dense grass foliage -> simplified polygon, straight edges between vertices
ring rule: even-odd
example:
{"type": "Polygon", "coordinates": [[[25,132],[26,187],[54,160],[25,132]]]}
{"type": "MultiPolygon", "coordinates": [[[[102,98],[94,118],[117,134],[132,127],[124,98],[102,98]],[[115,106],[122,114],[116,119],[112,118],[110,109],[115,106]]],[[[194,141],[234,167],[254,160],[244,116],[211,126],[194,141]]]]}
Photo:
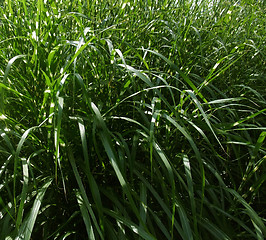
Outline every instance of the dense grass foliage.
{"type": "Polygon", "coordinates": [[[266,110],[265,81],[265,2],[252,0],[227,1],[223,0],[208,1],[140,0],[60,0],[5,0],[0,3],[0,227],[0,239],[148,239],[203,239],[262,239],[266,238],[265,217],[266,196],[265,187],[266,174],[265,119],[266,110]]]}

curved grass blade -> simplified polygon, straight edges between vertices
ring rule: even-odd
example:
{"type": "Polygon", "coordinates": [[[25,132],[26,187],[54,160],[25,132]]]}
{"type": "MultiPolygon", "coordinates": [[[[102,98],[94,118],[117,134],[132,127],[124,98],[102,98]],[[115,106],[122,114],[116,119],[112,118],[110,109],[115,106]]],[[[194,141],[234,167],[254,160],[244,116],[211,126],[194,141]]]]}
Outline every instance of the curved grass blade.
{"type": "Polygon", "coordinates": [[[192,138],[187,132],[185,128],[181,126],[172,118],[166,114],[165,113],[161,115],[168,120],[171,123],[183,134],[190,144],[195,153],[195,155],[199,163],[200,170],[202,179],[202,193],[201,211],[200,211],[202,214],[203,203],[204,199],[205,181],[205,173],[203,164],[200,153],[195,143],[192,138]]]}
{"type": "Polygon", "coordinates": [[[161,58],[170,65],[170,67],[177,71],[180,76],[184,79],[196,94],[206,103],[208,102],[204,97],[201,92],[199,92],[197,88],[192,82],[189,78],[189,77],[184,74],[172,61],[166,58],[166,57],[159,53],[152,50],[146,49],[144,50],[152,53],[160,57],[161,58]]]}
{"type": "Polygon", "coordinates": [[[86,205],[85,207],[84,202],[79,192],[76,192],[76,195],[77,201],[79,205],[83,219],[83,220],[85,224],[88,236],[88,239],[92,240],[96,240],[95,239],[93,228],[90,220],[90,217],[87,210],[86,205]]]}
{"type": "Polygon", "coordinates": [[[165,226],[157,215],[158,214],[153,213],[149,208],[150,211],[149,212],[153,217],[154,218],[157,225],[160,229],[166,238],[167,240],[171,240],[172,238],[170,234],[168,229],[165,226]]]}
{"type": "Polygon", "coordinates": [[[86,191],[83,184],[80,176],[77,169],[73,153],[70,147],[68,147],[68,156],[74,173],[76,180],[78,184],[79,188],[83,203],[84,203],[87,209],[87,211],[89,211],[90,216],[94,225],[95,225],[96,229],[99,234],[101,239],[105,239],[104,238],[98,223],[92,208],[86,193],[86,191]]]}
{"type": "Polygon", "coordinates": [[[100,130],[99,134],[105,150],[109,158],[114,169],[118,179],[124,191],[127,196],[133,211],[140,220],[140,218],[139,213],[136,206],[131,194],[130,191],[129,187],[124,178],[124,177],[121,172],[118,165],[118,162],[115,151],[112,144],[109,132],[100,113],[98,109],[94,103],[91,103],[92,108],[95,114],[96,118],[98,122],[98,127],[100,130]]]}
{"type": "Polygon", "coordinates": [[[37,195],[30,213],[28,217],[23,221],[22,225],[19,230],[19,234],[18,235],[19,239],[30,240],[33,229],[37,216],[38,215],[41,204],[46,191],[52,182],[53,181],[51,178],[47,178],[45,183],[38,191],[37,195]]]}
{"type": "Polygon", "coordinates": [[[78,122],[81,140],[84,158],[85,160],[85,166],[86,170],[85,173],[87,176],[90,187],[94,201],[96,205],[100,218],[100,225],[102,230],[104,231],[104,226],[103,222],[103,220],[104,222],[102,209],[103,209],[101,197],[98,186],[91,172],[90,167],[89,157],[88,150],[87,142],[86,137],[86,133],[83,119],[79,118],[78,117],[78,122]]]}
{"type": "Polygon", "coordinates": [[[138,226],[131,221],[126,218],[125,218],[121,216],[115,212],[110,210],[104,209],[104,212],[115,219],[122,224],[126,226],[130,229],[135,233],[141,237],[146,240],[156,240],[156,238],[149,233],[147,232],[142,228],[138,226]]]}
{"type": "Polygon", "coordinates": [[[13,155],[15,155],[15,151],[16,152],[11,142],[9,137],[7,136],[6,132],[1,129],[0,130],[0,136],[3,138],[12,154],[13,155]]]}
{"type": "MultiPolygon", "coordinates": [[[[194,192],[192,175],[191,170],[190,161],[187,155],[183,155],[182,157],[184,165],[186,176],[188,188],[188,190],[190,201],[192,213],[193,220],[194,226],[194,230],[197,237],[198,237],[198,227],[196,211],[195,195],[194,192]]],[[[191,235],[189,231],[187,236],[191,238],[191,235]]],[[[188,228],[187,228],[188,230],[190,229],[188,228]]]]}
{"type": "Polygon", "coordinates": [[[193,100],[196,105],[202,114],[204,119],[206,123],[209,127],[217,141],[221,147],[224,151],[225,153],[225,151],[222,145],[214,131],[208,119],[206,114],[203,109],[194,93],[190,90],[186,90],[186,91],[190,96],[193,100]]]}
{"type": "Polygon", "coordinates": [[[211,207],[215,209],[234,221],[240,226],[254,238],[256,238],[256,234],[242,221],[236,217],[235,217],[218,207],[214,205],[211,205],[211,207]]]}
{"type": "Polygon", "coordinates": [[[262,235],[263,234],[265,238],[266,236],[266,227],[262,220],[258,215],[246,201],[234,190],[233,189],[225,188],[225,190],[232,194],[246,209],[246,211],[252,222],[256,230],[257,232],[257,230],[261,231],[262,235]]]}
{"type": "MultiPolygon", "coordinates": [[[[10,60],[9,61],[6,68],[4,75],[3,81],[3,85],[6,85],[7,81],[7,77],[11,67],[13,64],[17,59],[26,57],[26,55],[18,55],[14,57],[10,60]]],[[[1,93],[0,102],[0,113],[4,113],[4,90],[2,89],[2,85],[0,85],[0,95],[1,93]]]]}
{"type": "MultiPolygon", "coordinates": [[[[42,123],[37,126],[32,127],[26,130],[23,134],[17,146],[16,153],[15,151],[14,158],[14,169],[13,186],[14,202],[15,210],[15,214],[16,212],[16,180],[18,167],[19,155],[21,151],[22,147],[28,136],[31,131],[42,126],[48,119],[47,117],[42,123]]],[[[24,169],[25,171],[23,172],[27,175],[29,174],[25,172],[27,167],[24,165],[25,168],[24,169]]],[[[20,223],[20,220],[19,221],[20,223]]]]}
{"type": "Polygon", "coordinates": [[[222,239],[225,240],[231,240],[231,238],[218,227],[216,226],[211,222],[207,219],[202,219],[202,222],[199,223],[205,228],[206,228],[213,237],[218,240],[222,239]]]}
{"type": "MultiPolygon", "coordinates": [[[[158,193],[148,181],[143,177],[141,173],[140,173],[136,170],[133,172],[140,178],[141,182],[145,184],[145,185],[153,195],[158,202],[159,204],[162,208],[170,221],[172,221],[172,214],[170,210],[164,201],[160,196],[158,193]]],[[[176,229],[180,235],[182,239],[185,239],[183,230],[178,222],[174,218],[174,222],[173,224],[176,229]]]]}
{"type": "MultiPolygon", "coordinates": [[[[175,205],[178,212],[181,223],[183,230],[184,234],[184,238],[183,239],[189,240],[193,240],[193,233],[190,226],[190,222],[184,209],[182,205],[176,201],[175,205]]],[[[197,233],[197,232],[198,231],[194,232],[197,233]]]]}
{"type": "Polygon", "coordinates": [[[26,200],[27,192],[29,182],[29,178],[28,161],[24,158],[21,159],[22,164],[23,178],[23,185],[21,194],[20,199],[20,203],[17,216],[16,223],[16,228],[19,229],[20,223],[21,225],[23,215],[25,200],[26,200]]]}
{"type": "Polygon", "coordinates": [[[141,71],[136,69],[131,66],[123,64],[119,64],[117,65],[126,69],[130,72],[136,75],[137,76],[146,83],[149,87],[154,88],[155,93],[158,95],[162,102],[163,101],[171,111],[173,108],[162,94],[154,85],[151,81],[149,77],[144,73],[141,71]]]}
{"type": "Polygon", "coordinates": [[[153,176],[153,169],[152,165],[153,159],[153,150],[154,134],[154,130],[156,121],[158,116],[159,116],[159,113],[156,109],[156,102],[159,102],[160,100],[156,98],[153,98],[152,101],[151,105],[152,109],[152,115],[150,125],[149,139],[150,147],[150,156],[151,172],[151,179],[153,176]]]}
{"type": "Polygon", "coordinates": [[[140,217],[142,221],[139,223],[139,227],[142,227],[142,223],[144,223],[145,225],[147,218],[147,191],[146,186],[142,183],[141,182],[140,189],[140,208],[139,213],[140,211],[140,217]]]}
{"type": "Polygon", "coordinates": [[[243,191],[242,190],[245,184],[253,175],[257,170],[264,160],[264,159],[261,160],[257,162],[255,162],[258,155],[260,149],[266,137],[266,133],[264,130],[260,135],[253,150],[250,161],[246,169],[246,171],[243,177],[243,179],[244,181],[240,184],[239,189],[239,191],[243,191]],[[253,169],[252,171],[252,167],[253,165],[253,169]]]}

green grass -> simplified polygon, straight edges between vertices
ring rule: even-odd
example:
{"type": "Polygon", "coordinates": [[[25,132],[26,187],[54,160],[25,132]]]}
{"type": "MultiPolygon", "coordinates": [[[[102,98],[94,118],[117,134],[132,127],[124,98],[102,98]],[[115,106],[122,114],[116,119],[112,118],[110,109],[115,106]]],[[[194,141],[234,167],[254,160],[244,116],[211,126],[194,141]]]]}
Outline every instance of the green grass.
{"type": "Polygon", "coordinates": [[[265,54],[265,3],[261,0],[222,1],[216,0],[210,8],[209,1],[104,0],[98,1],[5,0],[0,3],[0,219],[0,239],[170,239],[248,239],[264,239],[266,235],[265,189],[266,171],[266,154],[265,139],[266,135],[265,54]]]}

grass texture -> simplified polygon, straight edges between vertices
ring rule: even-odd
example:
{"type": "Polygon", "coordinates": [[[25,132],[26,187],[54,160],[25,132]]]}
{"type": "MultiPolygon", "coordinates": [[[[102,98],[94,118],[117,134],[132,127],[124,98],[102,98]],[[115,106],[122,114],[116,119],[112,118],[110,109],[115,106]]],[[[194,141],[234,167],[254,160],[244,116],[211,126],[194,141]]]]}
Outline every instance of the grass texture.
{"type": "Polygon", "coordinates": [[[0,2],[0,208],[0,239],[101,239],[119,240],[128,239],[173,239],[192,240],[220,239],[263,240],[266,236],[265,222],[266,218],[266,152],[265,139],[266,135],[265,56],[265,2],[261,0],[216,1],[132,0],[5,0],[0,2]]]}

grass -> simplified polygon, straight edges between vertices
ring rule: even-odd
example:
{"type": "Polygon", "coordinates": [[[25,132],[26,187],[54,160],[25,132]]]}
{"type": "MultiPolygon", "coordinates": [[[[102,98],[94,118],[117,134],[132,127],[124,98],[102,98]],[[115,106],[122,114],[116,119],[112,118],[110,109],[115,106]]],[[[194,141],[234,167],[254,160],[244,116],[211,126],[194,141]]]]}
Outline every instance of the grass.
{"type": "Polygon", "coordinates": [[[266,235],[265,190],[265,139],[266,135],[265,116],[266,111],[265,90],[265,6],[262,0],[224,1],[216,0],[211,7],[208,1],[126,1],[119,0],[97,1],[4,0],[0,5],[0,165],[0,239],[190,239],[264,239],[266,235]]]}

